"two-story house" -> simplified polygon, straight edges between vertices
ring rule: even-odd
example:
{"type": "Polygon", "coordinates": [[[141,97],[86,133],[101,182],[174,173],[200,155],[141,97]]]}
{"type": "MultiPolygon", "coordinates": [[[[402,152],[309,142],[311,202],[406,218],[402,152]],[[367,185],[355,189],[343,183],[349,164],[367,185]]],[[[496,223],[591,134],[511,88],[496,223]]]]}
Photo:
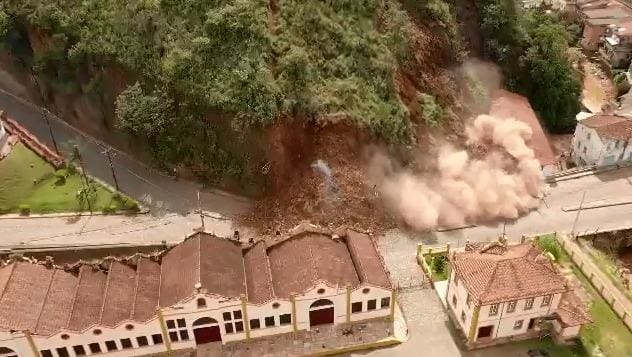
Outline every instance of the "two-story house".
{"type": "MultiPolygon", "coordinates": [[[[467,348],[478,348],[508,341],[531,338],[538,335],[542,321],[556,319],[556,312],[563,294],[569,290],[565,278],[558,273],[547,255],[534,245],[527,243],[511,245],[502,239],[497,242],[487,243],[467,244],[464,250],[454,252],[448,257],[451,270],[446,297],[450,315],[467,340],[467,348]]],[[[575,329],[576,323],[566,321],[557,325],[564,334],[564,338],[571,338],[575,329]]]]}
{"type": "Polygon", "coordinates": [[[303,225],[289,235],[244,246],[233,241],[198,232],[175,247],[149,255],[136,255],[124,258],[111,258],[95,263],[80,262],[71,266],[55,266],[52,261],[36,262],[29,260],[4,262],[0,268],[0,356],[74,357],[99,354],[111,356],[137,356],[195,348],[204,345],[221,346],[227,343],[280,335],[312,330],[326,325],[348,324],[359,321],[392,318],[395,299],[389,275],[371,237],[345,228],[332,233],[311,225],[303,225]]]}
{"type": "Polygon", "coordinates": [[[573,159],[578,166],[605,166],[625,162],[632,162],[632,119],[624,116],[613,114],[600,113],[578,121],[572,143],[572,155],[573,159]]]}

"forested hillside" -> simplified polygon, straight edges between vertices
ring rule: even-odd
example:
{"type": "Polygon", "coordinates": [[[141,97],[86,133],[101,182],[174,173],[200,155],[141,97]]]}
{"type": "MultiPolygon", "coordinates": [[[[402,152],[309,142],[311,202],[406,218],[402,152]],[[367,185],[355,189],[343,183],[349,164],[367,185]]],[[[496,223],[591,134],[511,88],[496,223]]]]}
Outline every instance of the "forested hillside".
{"type": "Polygon", "coordinates": [[[270,160],[266,133],[271,127],[302,122],[309,126],[341,121],[383,143],[411,143],[416,137],[415,125],[424,118],[434,121],[441,119],[436,113],[453,103],[452,91],[444,69],[454,65],[459,53],[459,42],[455,14],[450,1],[432,0],[427,3],[390,0],[128,0],[85,0],[5,0],[0,5],[0,26],[1,50],[38,78],[40,84],[55,92],[109,97],[116,127],[142,139],[158,165],[167,168],[180,163],[207,182],[220,183],[229,178],[243,186],[258,181],[265,174],[270,160]]]}

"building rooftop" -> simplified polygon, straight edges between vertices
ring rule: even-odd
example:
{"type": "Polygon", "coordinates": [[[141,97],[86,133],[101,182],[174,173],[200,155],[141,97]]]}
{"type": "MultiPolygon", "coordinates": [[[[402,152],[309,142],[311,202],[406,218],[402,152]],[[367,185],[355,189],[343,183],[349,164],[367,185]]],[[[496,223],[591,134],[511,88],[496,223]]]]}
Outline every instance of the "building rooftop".
{"type": "Polygon", "coordinates": [[[605,114],[601,113],[582,120],[580,123],[585,126],[594,129],[600,137],[617,140],[626,140],[632,138],[632,119],[622,116],[614,114],[605,114]]]}
{"type": "Polygon", "coordinates": [[[0,265],[0,330],[29,330],[33,333],[48,336],[63,330],[81,332],[95,325],[114,327],[126,321],[144,322],[154,317],[159,307],[169,307],[192,298],[198,292],[229,299],[246,298],[249,303],[261,304],[274,298],[289,299],[291,294],[301,294],[320,282],[333,286],[347,286],[356,287],[362,283],[390,289],[391,284],[388,273],[372,239],[369,235],[342,228],[336,234],[308,225],[275,242],[262,240],[255,244],[243,246],[233,241],[204,233],[193,234],[176,246],[153,254],[138,254],[123,258],[108,257],[96,262],[79,262],[73,265],[57,266],[51,261],[40,261],[24,258],[15,258],[0,265]]]}
{"type": "Polygon", "coordinates": [[[537,158],[542,166],[555,165],[557,160],[556,159],[551,145],[545,132],[534,111],[525,97],[505,90],[497,90],[494,94],[490,110],[490,115],[502,118],[513,118],[529,125],[532,131],[532,135],[527,143],[534,151],[537,158]]]}
{"type": "Polygon", "coordinates": [[[566,286],[566,280],[555,269],[548,257],[538,248],[530,244],[509,245],[501,242],[468,244],[463,252],[454,252],[450,257],[450,262],[458,278],[463,284],[477,305],[486,305],[564,292],[568,290],[566,286]]]}

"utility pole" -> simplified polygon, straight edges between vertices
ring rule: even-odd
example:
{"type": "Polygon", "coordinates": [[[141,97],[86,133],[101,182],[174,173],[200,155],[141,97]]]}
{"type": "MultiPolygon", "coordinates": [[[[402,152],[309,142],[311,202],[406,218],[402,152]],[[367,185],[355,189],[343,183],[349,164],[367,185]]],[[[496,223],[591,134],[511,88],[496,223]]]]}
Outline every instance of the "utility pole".
{"type": "Polygon", "coordinates": [[[56,155],[60,155],[60,154],[55,137],[54,138],[54,133],[52,129],[48,115],[48,112],[45,108],[42,112],[48,127],[49,131],[53,144],[55,151],[58,154],[56,155]]]}
{"type": "Polygon", "coordinates": [[[198,210],[200,215],[202,231],[206,230],[205,229],[204,215],[201,207],[200,196],[200,191],[197,191],[198,210]]]}
{"type": "Polygon", "coordinates": [[[84,192],[87,204],[92,215],[93,211],[92,206],[90,200],[89,194],[90,186],[89,182],[87,178],[85,169],[82,158],[77,145],[74,145],[73,149],[75,155],[79,162],[81,168],[82,174],[84,180],[82,180],[82,184],[84,187],[84,192]],[[85,185],[84,183],[85,180],[85,185]]]}
{"type": "Polygon", "coordinates": [[[572,237],[575,238],[575,231],[578,221],[583,205],[586,194],[586,191],[584,191],[580,203],[579,208],[576,215],[572,228],[571,233],[572,237]]]}
{"type": "Polygon", "coordinates": [[[115,184],[116,190],[120,192],[120,190],[119,186],[115,172],[112,161],[112,157],[111,152],[112,148],[111,147],[107,147],[103,153],[104,154],[107,156],[109,164],[113,178],[115,184]]]}

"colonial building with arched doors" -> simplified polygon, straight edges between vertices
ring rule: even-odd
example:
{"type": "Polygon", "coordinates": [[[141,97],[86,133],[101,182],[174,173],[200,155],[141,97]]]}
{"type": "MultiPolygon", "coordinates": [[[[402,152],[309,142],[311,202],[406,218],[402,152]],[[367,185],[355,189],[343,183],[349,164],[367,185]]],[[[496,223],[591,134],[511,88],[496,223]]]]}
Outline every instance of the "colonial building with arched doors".
{"type": "Polygon", "coordinates": [[[195,233],[176,246],[150,255],[137,254],[126,258],[106,258],[97,262],[82,262],[69,266],[57,266],[50,260],[38,262],[32,259],[20,258],[2,262],[0,269],[0,357],[28,356],[69,357],[103,354],[111,356],[136,356],[213,344],[217,345],[316,328],[322,325],[346,323],[363,320],[392,317],[395,297],[388,273],[370,235],[344,229],[332,232],[304,223],[285,236],[277,236],[246,245],[205,233],[195,233]]]}

